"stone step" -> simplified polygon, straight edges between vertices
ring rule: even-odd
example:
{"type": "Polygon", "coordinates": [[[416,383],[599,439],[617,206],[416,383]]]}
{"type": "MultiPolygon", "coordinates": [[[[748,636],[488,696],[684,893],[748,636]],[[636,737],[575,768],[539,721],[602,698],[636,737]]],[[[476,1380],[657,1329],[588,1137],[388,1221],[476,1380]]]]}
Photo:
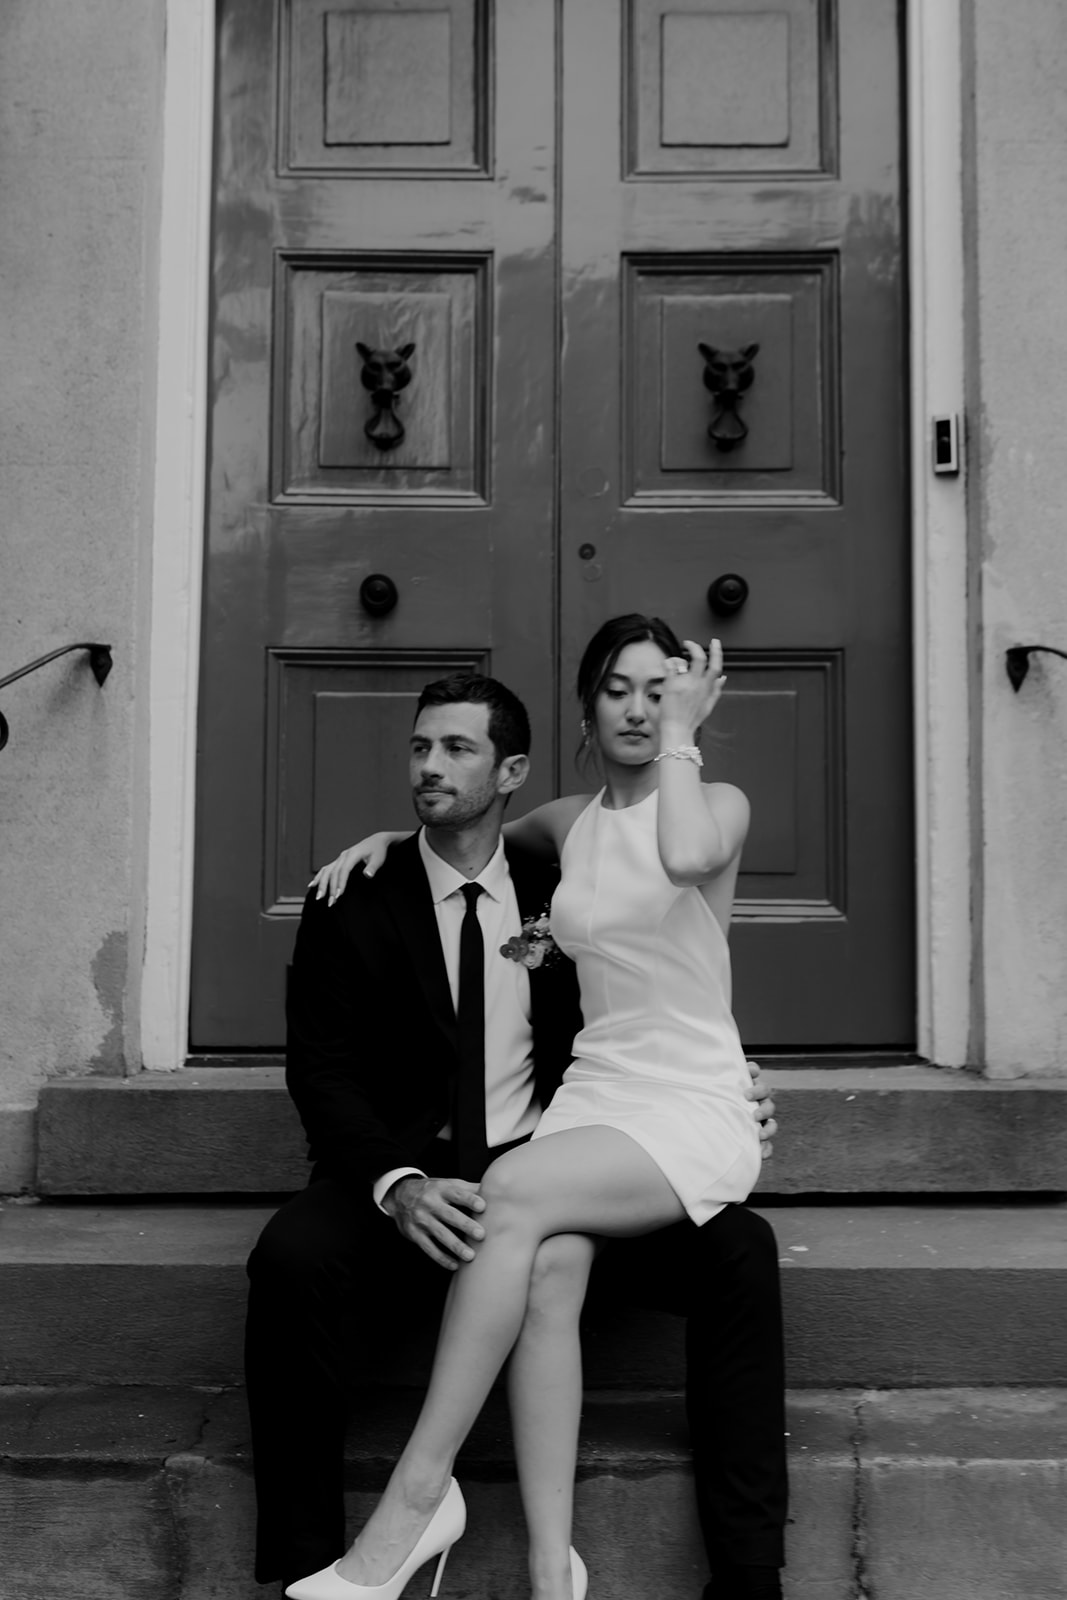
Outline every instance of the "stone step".
{"type": "MultiPolygon", "coordinates": [[[[900,1205],[782,1206],[762,1208],[776,1229],[782,1264],[789,1382],[796,1387],[1067,1383],[1067,1203],[1024,1200],[994,1205],[900,1205]]],[[[130,1382],[227,1384],[238,1380],[246,1285],[244,1261],[269,1212],[258,1207],[171,1202],[157,1205],[53,1203],[0,1205],[0,1383],[130,1382]]],[[[673,1317],[634,1314],[588,1330],[587,1380],[591,1388],[679,1388],[683,1380],[681,1326],[673,1317]]],[[[431,1342],[425,1333],[408,1348],[397,1347],[388,1376],[396,1383],[421,1381],[431,1342]]]]}
{"type": "MultiPolygon", "coordinates": [[[[991,1082],[970,1074],[927,1066],[769,1069],[781,1130],[759,1184],[759,1195],[1042,1192],[1067,1190],[1067,1079],[991,1082]]],[[[40,1093],[37,1190],[44,1195],[271,1194],[291,1192],[306,1183],[305,1141],[278,1066],[200,1067],[169,1073],[143,1073],[126,1080],[92,1078],[51,1082],[40,1093]]]]}
{"type": "MultiPolygon", "coordinates": [[[[1067,1523],[1062,1514],[1067,1468],[1067,1395],[1060,1389],[791,1392],[788,1411],[791,1493],[786,1600],[1063,1600],[1067,1570],[1067,1523]]],[[[0,1539],[0,1600],[254,1600],[277,1591],[256,1587],[250,1574],[254,1519],[247,1423],[240,1389],[73,1386],[0,1390],[0,1539]]],[[[694,1512],[682,1403],[678,1395],[606,1394],[589,1398],[583,1418],[574,1537],[590,1568],[590,1595],[618,1600],[697,1600],[706,1574],[694,1512]]],[[[491,1400],[456,1465],[469,1507],[468,1529],[447,1566],[441,1600],[485,1600],[526,1592],[523,1533],[506,1418],[491,1400]]],[[[348,1451],[350,1531],[363,1520],[413,1416],[417,1396],[375,1396],[348,1451]]]]}

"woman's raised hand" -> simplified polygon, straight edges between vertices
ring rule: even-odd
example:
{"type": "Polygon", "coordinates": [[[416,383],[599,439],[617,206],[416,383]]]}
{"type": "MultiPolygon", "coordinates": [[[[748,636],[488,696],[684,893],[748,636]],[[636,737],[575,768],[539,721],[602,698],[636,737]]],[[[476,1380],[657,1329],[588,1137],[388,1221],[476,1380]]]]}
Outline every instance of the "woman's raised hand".
{"type": "Polygon", "coordinates": [[[405,837],[385,831],[375,833],[343,851],[337,858],[318,870],[310,881],[309,888],[316,888],[316,900],[327,898],[331,907],[344,891],[351,874],[362,862],[364,876],[372,878],[385,861],[388,848],[393,839],[405,837]]]}
{"type": "Polygon", "coordinates": [[[726,679],[722,671],[722,648],[719,640],[712,638],[707,652],[697,643],[688,639],[683,642],[689,658],[671,657],[665,661],[665,675],[660,707],[660,727],[670,740],[684,735],[690,739],[710,714],[721,695],[726,679]]]}

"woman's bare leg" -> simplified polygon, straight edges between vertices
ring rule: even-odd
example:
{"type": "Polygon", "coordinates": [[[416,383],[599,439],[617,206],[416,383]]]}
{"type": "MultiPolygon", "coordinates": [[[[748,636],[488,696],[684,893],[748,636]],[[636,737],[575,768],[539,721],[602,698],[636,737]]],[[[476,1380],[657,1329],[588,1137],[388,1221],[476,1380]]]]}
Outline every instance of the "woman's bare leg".
{"type": "Polygon", "coordinates": [[[534,1259],[525,1317],[508,1366],[508,1389],[519,1482],[529,1539],[529,1569],[534,1600],[567,1591],[570,1575],[571,1528],[578,1433],[582,1398],[582,1380],[579,1320],[596,1246],[594,1239],[578,1234],[558,1234],[543,1241],[534,1259]]]}
{"type": "MultiPolygon", "coordinates": [[[[682,1205],[653,1159],[624,1132],[601,1126],[564,1131],[527,1144],[494,1162],[480,1187],[487,1206],[480,1219],[487,1233],[473,1260],[458,1270],[449,1291],[429,1389],[419,1419],[374,1513],[337,1570],[351,1582],[381,1585],[400,1567],[445,1492],[456,1455],[523,1325],[534,1258],[541,1241],[559,1232],[626,1237],[660,1228],[684,1216],[682,1205]]],[[[560,1599],[569,1600],[569,1584],[560,1599]]]]}

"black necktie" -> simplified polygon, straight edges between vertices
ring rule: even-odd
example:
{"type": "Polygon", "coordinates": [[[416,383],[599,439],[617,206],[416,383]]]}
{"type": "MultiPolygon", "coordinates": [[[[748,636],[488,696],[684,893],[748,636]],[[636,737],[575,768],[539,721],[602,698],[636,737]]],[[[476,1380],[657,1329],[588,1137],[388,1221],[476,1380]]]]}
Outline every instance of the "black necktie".
{"type": "Polygon", "coordinates": [[[461,887],[467,907],[461,925],[459,963],[459,988],[457,1012],[460,1063],[455,1098],[454,1134],[458,1176],[474,1181],[480,1180],[487,1163],[487,1142],[485,1118],[485,1038],[484,945],[475,902],[483,891],[481,885],[472,882],[461,887]]]}

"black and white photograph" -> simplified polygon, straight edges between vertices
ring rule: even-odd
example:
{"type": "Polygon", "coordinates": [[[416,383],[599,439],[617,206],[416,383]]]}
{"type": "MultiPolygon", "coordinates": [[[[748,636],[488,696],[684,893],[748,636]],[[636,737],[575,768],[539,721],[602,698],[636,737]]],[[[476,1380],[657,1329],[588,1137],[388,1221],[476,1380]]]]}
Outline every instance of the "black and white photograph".
{"type": "Polygon", "coordinates": [[[0,0],[0,1600],[1067,1600],[1067,3],[1045,0],[0,0]]]}

